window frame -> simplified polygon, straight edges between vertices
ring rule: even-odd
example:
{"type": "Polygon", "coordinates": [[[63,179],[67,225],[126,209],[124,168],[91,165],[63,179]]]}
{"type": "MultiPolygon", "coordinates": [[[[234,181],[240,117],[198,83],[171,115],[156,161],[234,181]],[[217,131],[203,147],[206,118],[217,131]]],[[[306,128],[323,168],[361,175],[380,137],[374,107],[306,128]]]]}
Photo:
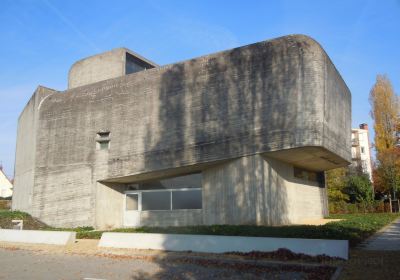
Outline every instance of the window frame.
{"type": "Polygon", "coordinates": [[[124,209],[126,209],[126,196],[130,194],[138,194],[138,201],[139,205],[138,206],[138,210],[126,210],[129,211],[137,211],[141,212],[156,211],[178,211],[197,210],[202,210],[203,208],[203,203],[202,204],[202,208],[192,209],[173,209],[172,200],[172,192],[179,191],[199,191],[201,192],[201,196],[202,202],[203,202],[202,192],[202,188],[183,188],[175,189],[177,188],[172,188],[170,189],[162,189],[142,190],[128,190],[124,192],[124,209]],[[166,210],[142,210],[142,193],[144,193],[145,192],[169,192],[170,194],[170,209],[166,210]]]}
{"type": "Polygon", "coordinates": [[[124,206],[124,210],[127,211],[139,211],[140,203],[140,194],[138,193],[126,193],[125,195],[124,206]],[[132,195],[137,195],[137,209],[127,209],[128,203],[128,199],[127,201],[128,196],[134,196],[132,195]]]}
{"type": "Polygon", "coordinates": [[[110,145],[111,139],[110,134],[111,136],[111,132],[107,130],[103,130],[105,131],[101,131],[97,132],[96,137],[96,150],[101,151],[106,151],[110,149],[110,145]]]}

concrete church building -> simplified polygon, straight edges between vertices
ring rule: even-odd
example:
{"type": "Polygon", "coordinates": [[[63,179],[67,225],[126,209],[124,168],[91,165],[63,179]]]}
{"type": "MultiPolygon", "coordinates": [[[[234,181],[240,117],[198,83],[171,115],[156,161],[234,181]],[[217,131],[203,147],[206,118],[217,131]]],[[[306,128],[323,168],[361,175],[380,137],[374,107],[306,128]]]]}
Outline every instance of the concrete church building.
{"type": "Polygon", "coordinates": [[[20,116],[18,128],[13,209],[25,211],[52,226],[69,227],[88,225],[103,229],[119,227],[230,224],[278,225],[296,223],[320,218],[327,214],[327,199],[324,177],[325,170],[348,165],[351,160],[351,96],[348,88],[326,53],[316,41],[304,35],[293,35],[253,44],[161,67],[123,47],[78,61],[70,69],[68,90],[59,91],[39,86],[20,116]]]}

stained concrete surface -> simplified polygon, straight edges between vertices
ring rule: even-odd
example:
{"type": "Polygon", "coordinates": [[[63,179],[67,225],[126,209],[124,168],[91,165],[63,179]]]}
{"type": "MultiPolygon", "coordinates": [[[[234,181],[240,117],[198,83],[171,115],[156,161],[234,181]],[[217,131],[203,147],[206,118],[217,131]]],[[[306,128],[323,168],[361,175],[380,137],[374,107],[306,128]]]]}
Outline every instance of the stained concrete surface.
{"type": "MultiPolygon", "coordinates": [[[[105,194],[102,183],[132,183],[148,180],[154,180],[204,171],[212,166],[238,158],[267,153],[276,159],[312,171],[322,171],[347,165],[350,161],[351,99],[350,91],[326,53],[316,41],[304,35],[291,35],[135,73],[97,82],[60,92],[39,87],[34,97],[21,114],[19,121],[13,202],[12,209],[25,211],[49,225],[59,227],[93,226],[99,228],[108,226],[98,219],[100,209],[105,207],[112,220],[121,220],[113,210],[119,207],[106,208],[97,194],[105,194]],[[109,149],[98,149],[98,132],[110,132],[109,149]]],[[[283,216],[280,220],[286,221],[286,212],[280,210],[295,204],[290,198],[286,199],[283,194],[277,194],[283,203],[275,211],[283,216]]],[[[305,206],[296,211],[306,218],[310,212],[305,206]]],[[[244,213],[249,201],[245,199],[241,210],[233,213],[244,213]]],[[[247,215],[237,215],[243,224],[248,224],[247,215]]],[[[317,195],[311,201],[308,205],[319,203],[321,196],[317,195]]],[[[110,74],[110,68],[102,69],[99,74],[110,74]]],[[[258,172],[249,170],[248,175],[258,172]]],[[[309,185],[305,179],[303,185],[309,185]]]]}
{"type": "Polygon", "coordinates": [[[371,250],[397,251],[400,251],[400,219],[398,219],[377,233],[360,245],[360,249],[371,250]]]}

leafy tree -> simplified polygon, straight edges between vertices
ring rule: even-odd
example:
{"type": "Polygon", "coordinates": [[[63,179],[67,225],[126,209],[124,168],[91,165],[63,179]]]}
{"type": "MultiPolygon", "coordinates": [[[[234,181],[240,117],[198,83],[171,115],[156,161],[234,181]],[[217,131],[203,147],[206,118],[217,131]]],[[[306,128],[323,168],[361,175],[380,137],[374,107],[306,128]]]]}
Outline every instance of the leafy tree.
{"type": "Polygon", "coordinates": [[[372,189],[372,185],[369,179],[368,175],[364,174],[362,175],[352,175],[347,178],[346,183],[346,187],[342,190],[349,196],[349,200],[351,203],[368,202],[372,202],[374,198],[373,190],[372,189]]]}
{"type": "Polygon", "coordinates": [[[375,188],[387,192],[394,192],[399,190],[400,184],[400,154],[398,145],[398,138],[400,125],[399,116],[400,115],[398,98],[395,94],[390,81],[386,76],[378,75],[376,81],[376,82],[370,92],[370,101],[372,108],[371,115],[374,120],[375,139],[375,144],[377,164],[377,168],[374,173],[375,188]]]}
{"type": "Polygon", "coordinates": [[[392,149],[396,143],[396,129],[399,123],[398,116],[399,111],[398,108],[398,100],[394,92],[390,80],[386,76],[378,75],[375,84],[371,90],[369,99],[372,107],[371,115],[374,120],[375,139],[375,147],[378,153],[392,149]]]}
{"type": "Polygon", "coordinates": [[[344,168],[339,168],[327,171],[326,174],[326,183],[328,195],[329,202],[335,202],[348,201],[349,199],[348,195],[343,192],[344,189],[346,185],[346,176],[347,170],[343,167],[344,168]]]}
{"type": "Polygon", "coordinates": [[[398,192],[400,191],[400,148],[392,148],[394,149],[384,151],[379,154],[379,164],[375,170],[374,179],[376,182],[374,180],[376,190],[383,192],[387,192],[389,190],[393,191],[398,192]]]}

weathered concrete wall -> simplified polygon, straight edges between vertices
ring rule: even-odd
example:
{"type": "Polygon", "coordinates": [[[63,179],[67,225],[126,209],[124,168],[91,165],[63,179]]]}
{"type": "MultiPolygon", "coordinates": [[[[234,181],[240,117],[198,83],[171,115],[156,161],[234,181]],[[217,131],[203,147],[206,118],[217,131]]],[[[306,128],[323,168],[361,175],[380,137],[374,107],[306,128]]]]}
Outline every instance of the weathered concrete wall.
{"type": "Polygon", "coordinates": [[[14,190],[12,201],[12,209],[32,213],[32,197],[34,188],[36,157],[36,144],[39,108],[42,101],[51,94],[55,93],[55,91],[44,87],[39,86],[24,109],[19,118],[18,123],[18,127],[16,149],[15,167],[14,190]]]}
{"type": "Polygon", "coordinates": [[[200,171],[210,164],[234,158],[274,151],[285,151],[296,148],[313,147],[317,152],[305,155],[297,164],[317,171],[346,165],[350,159],[350,134],[346,130],[350,125],[350,93],[324,51],[315,41],[305,36],[288,36],[137,73],[68,90],[60,94],[55,94],[46,99],[40,108],[37,129],[38,140],[36,144],[34,199],[33,212],[47,223],[54,225],[72,226],[95,223],[97,181],[117,182],[122,179],[134,182],[145,173],[150,179],[153,173],[167,176],[188,170],[200,171]],[[96,150],[96,133],[105,130],[111,132],[110,150],[96,150]],[[328,139],[334,136],[335,142],[328,139]]]}
{"type": "Polygon", "coordinates": [[[119,48],[106,52],[83,59],[73,64],[69,72],[68,83],[68,87],[69,89],[110,79],[123,76],[126,74],[133,73],[138,71],[155,67],[155,64],[124,48],[119,48]]]}
{"type": "Polygon", "coordinates": [[[94,83],[105,80],[118,77],[125,75],[125,67],[124,60],[125,52],[121,49],[117,49],[97,55],[86,58],[74,63],[69,72],[68,83],[68,88],[73,88],[94,83]]]}
{"type": "Polygon", "coordinates": [[[318,183],[299,179],[294,177],[293,166],[264,155],[254,155],[233,160],[228,163],[208,169],[203,172],[203,224],[242,224],[275,225],[298,223],[306,220],[323,218],[327,214],[326,189],[318,186],[318,183]]]}
{"type": "Polygon", "coordinates": [[[124,201],[124,192],[126,188],[125,185],[108,183],[104,184],[100,183],[97,183],[96,194],[96,217],[95,224],[96,228],[102,229],[119,228],[123,227],[123,217],[124,213],[123,209],[124,201]]]}

